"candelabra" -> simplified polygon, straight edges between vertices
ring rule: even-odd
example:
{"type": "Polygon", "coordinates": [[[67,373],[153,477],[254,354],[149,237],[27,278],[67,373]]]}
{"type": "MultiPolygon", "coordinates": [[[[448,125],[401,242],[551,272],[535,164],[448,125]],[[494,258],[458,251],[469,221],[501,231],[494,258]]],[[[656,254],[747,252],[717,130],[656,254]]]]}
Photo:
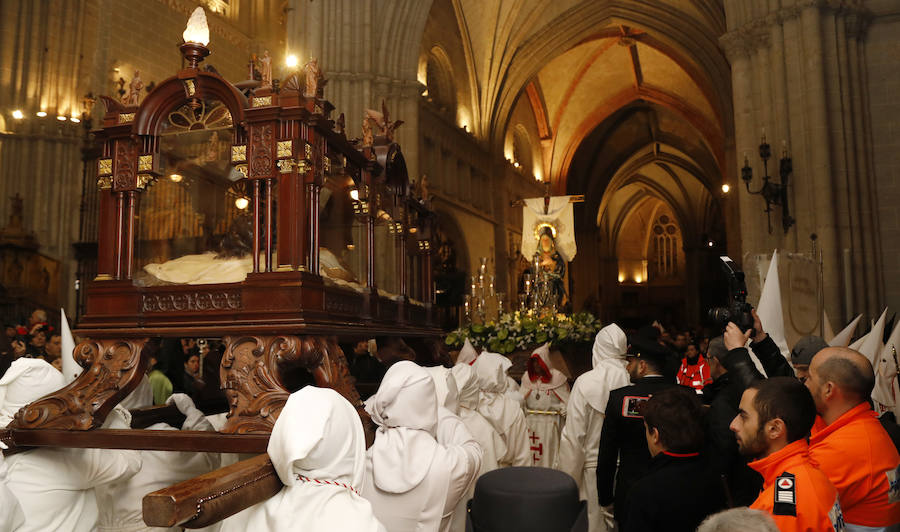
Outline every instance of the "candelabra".
{"type": "Polygon", "coordinates": [[[782,158],[779,165],[780,183],[771,182],[768,172],[767,163],[771,155],[771,149],[766,139],[764,131],[759,148],[759,154],[764,164],[764,172],[763,183],[759,190],[752,191],[750,185],[754,175],[745,152],[744,165],[741,171],[741,177],[744,182],[749,193],[762,196],[765,200],[768,226],[768,232],[772,234],[772,226],[770,216],[772,205],[778,205],[782,207],[782,226],[786,234],[795,221],[790,215],[787,191],[790,176],[792,172],[792,159],[788,156],[786,142],[783,142],[782,158]]]}
{"type": "Polygon", "coordinates": [[[487,257],[481,257],[477,275],[471,276],[470,291],[465,297],[464,302],[465,320],[469,323],[484,323],[492,319],[498,319],[503,310],[505,293],[495,291],[495,275],[487,272],[487,257]]]}

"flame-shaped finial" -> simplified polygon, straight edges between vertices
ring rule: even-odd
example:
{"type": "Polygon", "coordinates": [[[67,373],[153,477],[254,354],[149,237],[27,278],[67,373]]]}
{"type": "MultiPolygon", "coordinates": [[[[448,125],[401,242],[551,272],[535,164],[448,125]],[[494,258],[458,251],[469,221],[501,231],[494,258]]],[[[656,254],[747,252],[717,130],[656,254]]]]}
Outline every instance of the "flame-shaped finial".
{"type": "Polygon", "coordinates": [[[205,13],[203,7],[198,6],[192,13],[188,21],[187,26],[183,34],[183,38],[186,43],[196,43],[205,46],[209,45],[209,30],[205,13]]]}

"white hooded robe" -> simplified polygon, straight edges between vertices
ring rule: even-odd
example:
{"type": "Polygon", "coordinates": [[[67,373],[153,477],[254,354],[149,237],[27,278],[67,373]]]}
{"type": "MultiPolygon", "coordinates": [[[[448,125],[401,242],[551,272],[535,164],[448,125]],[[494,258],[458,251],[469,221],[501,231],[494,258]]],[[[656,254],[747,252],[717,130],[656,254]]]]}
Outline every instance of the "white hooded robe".
{"type": "Polygon", "coordinates": [[[386,530],[375,516],[371,503],[359,494],[365,472],[365,437],[358,414],[351,404],[334,390],[309,386],[291,394],[275,424],[266,450],[284,487],[274,496],[222,521],[221,532],[292,532],[332,532],[341,531],[382,532],[386,530]]]}
{"type": "Polygon", "coordinates": [[[579,486],[581,498],[587,501],[590,532],[606,531],[606,525],[599,507],[596,480],[597,457],[607,402],[611,391],[629,385],[630,381],[623,359],[627,349],[627,338],[622,329],[615,324],[611,324],[598,331],[592,350],[593,369],[579,376],[574,383],[568,402],[566,424],[562,431],[557,469],[567,473],[575,479],[579,486]]]}
{"type": "MultiPolygon", "coordinates": [[[[141,469],[140,452],[131,450],[62,448],[45,447],[18,453],[7,458],[9,488],[15,493],[22,507],[26,521],[16,532],[63,530],[77,532],[95,530],[98,512],[94,489],[100,485],[129,478],[141,469]]],[[[5,426],[20,407],[61,388],[64,384],[63,374],[41,359],[19,359],[13,362],[0,382],[0,426],[5,426]]],[[[112,424],[111,428],[128,428],[123,424],[112,424]]]]}
{"type": "Polygon", "coordinates": [[[402,361],[393,365],[386,373],[376,394],[366,401],[366,410],[378,426],[374,444],[366,451],[366,472],[362,493],[371,503],[376,516],[390,532],[429,532],[450,529],[450,516],[460,500],[473,484],[481,467],[482,450],[459,419],[447,410],[443,411],[440,431],[438,425],[438,410],[434,381],[426,370],[409,361],[402,361]]]}
{"type": "Polygon", "coordinates": [[[501,467],[512,466],[531,466],[531,458],[524,414],[520,405],[506,394],[506,370],[510,364],[507,358],[497,353],[483,352],[476,360],[472,367],[475,373],[476,380],[481,392],[477,411],[482,414],[502,437],[506,446],[506,453],[497,460],[501,467]]]}
{"type": "Polygon", "coordinates": [[[520,389],[525,401],[525,416],[532,462],[530,466],[545,467],[553,467],[559,449],[560,433],[565,423],[566,405],[570,394],[566,376],[560,371],[553,367],[549,355],[549,344],[545,344],[533,352],[532,359],[537,359],[550,375],[546,383],[537,376],[532,376],[527,370],[523,375],[520,389]],[[557,412],[550,415],[546,412],[557,412]]]}

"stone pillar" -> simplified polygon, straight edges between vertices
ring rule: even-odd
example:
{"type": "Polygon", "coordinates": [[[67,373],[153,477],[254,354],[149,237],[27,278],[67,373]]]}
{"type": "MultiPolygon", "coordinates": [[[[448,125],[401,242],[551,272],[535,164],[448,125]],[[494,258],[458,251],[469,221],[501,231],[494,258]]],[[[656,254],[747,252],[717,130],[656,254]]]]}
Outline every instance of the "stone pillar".
{"type": "Polygon", "coordinates": [[[749,5],[739,0],[726,0],[726,19],[729,30],[720,41],[731,63],[735,116],[735,139],[738,167],[743,166],[743,155],[746,151],[755,176],[751,188],[759,189],[764,168],[757,152],[763,127],[772,150],[768,173],[778,183],[778,162],[782,155],[782,141],[786,141],[794,169],[788,194],[791,212],[797,223],[786,233],[781,229],[781,208],[774,207],[772,235],[766,229],[763,198],[748,194],[741,183],[740,208],[742,221],[740,229],[743,254],[770,253],[775,248],[789,252],[810,252],[810,235],[815,232],[824,257],[824,298],[827,314],[847,320],[858,312],[874,313],[880,311],[883,285],[880,244],[876,238],[878,225],[871,167],[871,142],[866,127],[867,94],[864,53],[860,51],[865,34],[868,13],[851,2],[805,1],[769,12],[763,3],[749,5]],[[850,263],[843,261],[844,249],[849,249],[850,263]]]}
{"type": "Polygon", "coordinates": [[[332,0],[325,2],[310,2],[306,0],[291,0],[287,18],[287,49],[298,56],[302,65],[311,57],[316,57],[328,81],[324,96],[336,106],[336,112],[345,114],[348,138],[360,136],[365,108],[380,110],[383,99],[393,120],[404,120],[404,125],[396,132],[396,141],[401,144],[411,179],[419,175],[418,148],[418,99],[425,88],[416,80],[419,49],[431,2],[423,0],[332,0]]]}
{"type": "Polygon", "coordinates": [[[81,189],[81,148],[84,131],[79,121],[82,117],[81,97],[87,91],[85,79],[91,56],[85,56],[86,37],[87,0],[76,0],[59,9],[49,3],[15,0],[0,3],[0,102],[4,102],[0,110],[0,221],[9,218],[9,198],[19,192],[24,199],[24,224],[27,230],[34,231],[41,245],[40,252],[62,261],[60,301],[74,315],[74,282],[76,267],[71,243],[77,240],[81,189]]]}

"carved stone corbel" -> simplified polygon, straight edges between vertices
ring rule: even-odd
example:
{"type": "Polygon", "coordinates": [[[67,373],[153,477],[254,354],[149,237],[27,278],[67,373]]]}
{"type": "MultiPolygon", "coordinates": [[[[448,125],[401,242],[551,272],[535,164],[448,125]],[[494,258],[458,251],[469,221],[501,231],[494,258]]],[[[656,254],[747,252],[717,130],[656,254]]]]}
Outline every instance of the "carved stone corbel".
{"type": "Polygon", "coordinates": [[[89,430],[101,426],[109,412],[117,404],[136,388],[145,372],[146,363],[141,356],[141,350],[148,339],[105,339],[85,341],[78,345],[73,354],[76,362],[86,369],[72,383],[53,393],[37,400],[19,410],[8,428],[39,429],[89,430]]]}

